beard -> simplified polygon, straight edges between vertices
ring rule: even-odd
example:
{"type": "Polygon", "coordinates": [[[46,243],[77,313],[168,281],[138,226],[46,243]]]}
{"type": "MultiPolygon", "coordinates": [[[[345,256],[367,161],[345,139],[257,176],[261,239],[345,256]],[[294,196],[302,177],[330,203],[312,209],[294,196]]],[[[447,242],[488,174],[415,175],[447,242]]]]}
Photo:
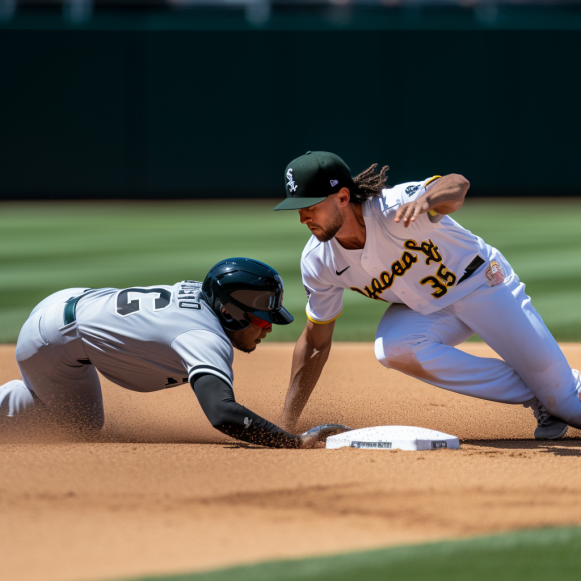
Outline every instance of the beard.
{"type": "Polygon", "coordinates": [[[344,218],[337,208],[330,223],[324,228],[320,225],[316,225],[320,233],[311,232],[318,240],[322,242],[326,242],[332,239],[344,224],[344,218]]]}
{"type": "Polygon", "coordinates": [[[244,338],[240,336],[240,331],[235,332],[224,328],[225,333],[229,339],[235,349],[248,354],[253,352],[257,348],[256,344],[252,345],[248,345],[244,338]]]}
{"type": "Polygon", "coordinates": [[[256,350],[256,345],[252,347],[249,347],[241,345],[237,345],[233,344],[234,348],[244,353],[249,354],[256,350]]]}

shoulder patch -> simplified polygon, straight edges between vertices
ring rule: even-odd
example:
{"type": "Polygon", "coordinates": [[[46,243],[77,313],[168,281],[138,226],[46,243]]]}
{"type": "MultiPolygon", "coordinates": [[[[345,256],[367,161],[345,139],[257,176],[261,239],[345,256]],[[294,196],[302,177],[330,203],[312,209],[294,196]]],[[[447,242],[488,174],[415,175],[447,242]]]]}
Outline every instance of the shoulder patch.
{"type": "Polygon", "coordinates": [[[405,193],[409,196],[413,195],[421,186],[420,185],[417,185],[413,186],[409,186],[405,189],[405,193]]]}

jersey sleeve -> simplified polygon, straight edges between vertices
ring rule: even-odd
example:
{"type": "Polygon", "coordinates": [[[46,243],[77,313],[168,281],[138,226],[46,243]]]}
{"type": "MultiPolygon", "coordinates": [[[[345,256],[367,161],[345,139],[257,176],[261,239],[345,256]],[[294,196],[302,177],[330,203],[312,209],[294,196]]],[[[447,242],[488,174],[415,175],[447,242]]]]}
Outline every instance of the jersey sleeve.
{"type": "Polygon", "coordinates": [[[427,192],[440,176],[437,175],[418,182],[409,182],[397,185],[390,189],[384,190],[384,196],[388,209],[396,208],[404,204],[414,201],[418,199],[427,192]]]}
{"type": "Polygon", "coordinates": [[[301,261],[301,267],[302,279],[308,299],[306,310],[307,317],[312,322],[318,324],[326,324],[332,322],[342,314],[344,289],[325,282],[324,277],[324,268],[319,269],[322,272],[317,272],[317,266],[312,264],[307,257],[303,257],[301,261]]]}
{"type": "Polygon", "coordinates": [[[177,336],[172,343],[172,347],[179,355],[188,374],[188,381],[192,381],[196,376],[203,374],[211,374],[220,378],[232,387],[233,383],[233,372],[232,368],[233,350],[231,343],[224,337],[210,331],[202,330],[191,330],[177,336]]]}

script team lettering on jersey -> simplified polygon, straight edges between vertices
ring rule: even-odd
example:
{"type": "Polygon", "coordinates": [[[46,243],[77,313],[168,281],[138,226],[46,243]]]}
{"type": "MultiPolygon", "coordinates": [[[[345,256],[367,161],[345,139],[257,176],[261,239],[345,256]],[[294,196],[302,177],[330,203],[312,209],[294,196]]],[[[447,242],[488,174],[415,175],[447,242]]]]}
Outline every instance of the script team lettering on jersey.
{"type": "MultiPolygon", "coordinates": [[[[404,246],[407,250],[403,252],[400,259],[392,263],[391,272],[383,271],[378,278],[373,278],[369,285],[365,286],[363,290],[356,287],[349,288],[371,299],[385,301],[379,295],[392,286],[396,277],[402,277],[418,260],[418,255],[407,251],[412,250],[423,253],[427,257],[424,264],[442,263],[442,257],[432,240],[422,241],[419,246],[415,240],[409,239],[404,242],[404,246]]],[[[452,286],[456,283],[457,277],[454,273],[447,269],[444,264],[441,264],[434,276],[430,275],[420,279],[420,285],[430,284],[435,291],[430,294],[437,299],[445,295],[452,286]]]]}

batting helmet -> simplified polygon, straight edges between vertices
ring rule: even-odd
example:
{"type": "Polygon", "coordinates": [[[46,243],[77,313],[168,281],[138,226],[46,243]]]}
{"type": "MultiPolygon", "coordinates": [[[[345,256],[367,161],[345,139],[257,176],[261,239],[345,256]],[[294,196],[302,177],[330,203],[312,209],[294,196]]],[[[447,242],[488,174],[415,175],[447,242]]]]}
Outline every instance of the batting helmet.
{"type": "Polygon", "coordinates": [[[273,268],[259,261],[241,257],[222,260],[213,267],[206,276],[202,288],[202,294],[204,299],[214,311],[224,328],[234,331],[241,330],[247,327],[250,323],[246,313],[251,313],[256,316],[271,323],[284,325],[292,322],[294,318],[282,305],[284,290],[282,278],[273,268]],[[226,309],[226,315],[222,310],[226,309]]]}

